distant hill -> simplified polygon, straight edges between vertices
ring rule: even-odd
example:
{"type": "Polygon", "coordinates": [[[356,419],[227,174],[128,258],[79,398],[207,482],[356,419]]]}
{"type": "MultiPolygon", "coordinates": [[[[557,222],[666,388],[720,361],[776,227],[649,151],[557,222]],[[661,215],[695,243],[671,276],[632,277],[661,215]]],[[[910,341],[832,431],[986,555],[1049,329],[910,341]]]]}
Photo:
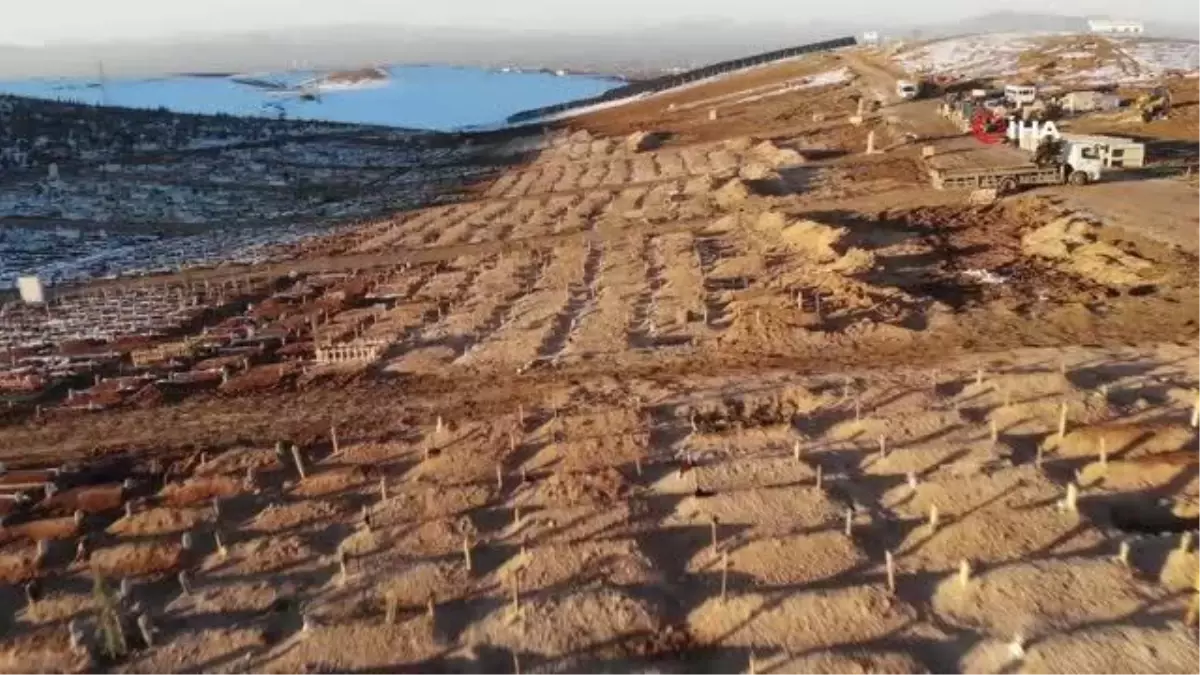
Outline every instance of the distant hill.
{"type": "Polygon", "coordinates": [[[689,22],[615,32],[496,31],[395,26],[345,26],[252,33],[215,37],[191,37],[168,43],[130,43],[62,46],[16,51],[0,61],[0,78],[47,74],[95,75],[100,60],[109,75],[207,71],[222,72],[269,71],[296,67],[329,70],[355,69],[366,63],[412,64],[429,63],[493,67],[513,66],[528,69],[543,68],[602,73],[623,73],[695,66],[732,57],[854,33],[855,26],[815,24],[801,27],[765,24],[722,25],[718,22],[689,22]]]}
{"type": "MultiPolygon", "coordinates": [[[[0,47],[0,77],[58,74],[96,75],[100,60],[109,75],[210,71],[217,72],[272,71],[296,67],[329,70],[355,69],[367,64],[435,63],[472,66],[565,69],[584,72],[649,75],[787,46],[876,30],[893,37],[928,38],[986,32],[1035,31],[1086,31],[1086,17],[1012,12],[997,12],[967,19],[928,24],[884,25],[869,21],[733,22],[722,19],[698,19],[624,30],[562,32],[549,30],[492,30],[391,25],[349,25],[252,32],[214,37],[190,36],[169,41],[65,45],[40,48],[0,47]]],[[[1194,38],[1200,29],[1195,25],[1147,25],[1149,34],[1170,37],[1194,38]]]]}
{"type": "Polygon", "coordinates": [[[1087,30],[1087,17],[1005,11],[1000,11],[959,21],[921,27],[921,32],[930,37],[938,37],[967,34],[1047,31],[1058,32],[1079,32],[1087,30]]]}
{"type": "MultiPolygon", "coordinates": [[[[923,37],[945,37],[958,35],[984,33],[1048,31],[1053,32],[1087,32],[1088,20],[1095,17],[1007,11],[998,11],[975,17],[942,23],[914,26],[907,33],[917,32],[923,37]]],[[[1200,24],[1146,22],[1147,36],[1195,40],[1200,30],[1200,24]]]]}

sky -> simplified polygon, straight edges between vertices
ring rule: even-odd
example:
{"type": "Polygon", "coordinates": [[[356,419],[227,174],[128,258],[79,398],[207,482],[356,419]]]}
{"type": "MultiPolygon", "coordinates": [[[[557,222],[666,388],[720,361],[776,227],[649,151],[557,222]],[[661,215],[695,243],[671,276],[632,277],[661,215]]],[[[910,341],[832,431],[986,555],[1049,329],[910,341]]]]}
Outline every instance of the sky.
{"type": "Polygon", "coordinates": [[[873,16],[881,22],[908,23],[955,19],[1000,10],[1156,20],[1197,22],[1197,0],[1156,0],[1134,4],[1126,0],[1013,0],[982,4],[950,0],[924,0],[904,4],[891,0],[843,0],[835,5],[797,0],[617,0],[590,2],[565,0],[329,0],[0,0],[0,44],[29,45],[140,40],[166,40],[184,35],[239,32],[337,24],[391,23],[430,26],[456,26],[477,28],[600,29],[647,26],[685,19],[710,19],[799,22],[816,19],[840,20],[873,16]]]}

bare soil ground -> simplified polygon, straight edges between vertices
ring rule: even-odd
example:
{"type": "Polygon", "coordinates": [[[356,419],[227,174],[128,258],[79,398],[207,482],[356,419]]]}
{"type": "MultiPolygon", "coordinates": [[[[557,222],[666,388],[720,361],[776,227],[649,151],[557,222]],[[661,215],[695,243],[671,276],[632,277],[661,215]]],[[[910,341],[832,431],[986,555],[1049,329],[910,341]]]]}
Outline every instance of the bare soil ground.
{"type": "Polygon", "coordinates": [[[391,265],[347,265],[336,282],[317,286],[332,314],[327,326],[353,326],[390,344],[376,363],[291,369],[257,365],[214,390],[98,413],[11,414],[0,428],[0,457],[10,472],[59,467],[65,488],[0,528],[0,671],[239,672],[1173,672],[1193,669],[1199,654],[1186,609],[1196,596],[1197,458],[1197,276],[1195,186],[1177,181],[1034,191],[984,206],[927,187],[919,151],[898,129],[941,129],[923,106],[888,108],[856,125],[846,119],[874,70],[847,85],[791,91],[742,105],[737,94],[854,62],[819,56],[581,118],[529,163],[478,189],[477,200],[396,215],[329,244],[359,256],[396,255],[391,265]],[[122,618],[125,651],[105,653],[100,606],[122,618]],[[353,308],[346,290],[354,286],[394,300],[353,308]],[[867,130],[878,129],[884,155],[860,155],[867,130]],[[664,132],[661,146],[639,149],[637,132],[664,132]],[[152,629],[148,645],[136,622],[144,614],[152,629]],[[706,112],[718,96],[725,103],[714,122],[706,112]],[[113,599],[93,589],[102,577],[113,599]]]}

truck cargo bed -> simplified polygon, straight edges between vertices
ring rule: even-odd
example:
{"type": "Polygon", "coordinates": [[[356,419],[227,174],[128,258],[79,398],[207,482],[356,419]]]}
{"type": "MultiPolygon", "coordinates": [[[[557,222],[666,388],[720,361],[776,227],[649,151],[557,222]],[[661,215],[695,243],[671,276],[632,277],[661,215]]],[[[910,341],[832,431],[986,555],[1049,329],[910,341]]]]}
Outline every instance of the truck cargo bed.
{"type": "Polygon", "coordinates": [[[936,189],[969,189],[996,188],[1006,181],[1012,181],[1014,187],[1025,185],[1040,185],[1057,184],[1063,182],[1064,176],[1063,169],[1057,166],[1041,167],[1031,164],[1009,167],[996,167],[976,169],[930,170],[931,182],[936,189]]]}

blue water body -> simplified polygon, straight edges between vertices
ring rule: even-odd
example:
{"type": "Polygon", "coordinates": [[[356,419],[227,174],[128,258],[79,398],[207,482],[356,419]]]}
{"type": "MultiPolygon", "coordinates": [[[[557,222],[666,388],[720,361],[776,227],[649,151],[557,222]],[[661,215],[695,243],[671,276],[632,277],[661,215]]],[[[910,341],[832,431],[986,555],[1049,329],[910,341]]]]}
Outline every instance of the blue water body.
{"type": "MultiPolygon", "coordinates": [[[[318,100],[306,100],[295,93],[278,92],[240,82],[231,77],[175,76],[152,78],[107,78],[102,89],[93,78],[52,78],[0,81],[0,92],[38,98],[139,108],[165,108],[176,112],[209,114],[224,113],[242,116],[278,117],[281,109],[289,119],[332,121],[449,131],[466,127],[496,125],[515,112],[595,95],[623,83],[611,79],[571,75],[560,76],[539,72],[504,72],[481,69],[438,66],[394,66],[386,69],[390,77],[382,86],[320,92],[318,100]]],[[[294,86],[317,77],[321,73],[296,71],[243,76],[294,86]]]]}

